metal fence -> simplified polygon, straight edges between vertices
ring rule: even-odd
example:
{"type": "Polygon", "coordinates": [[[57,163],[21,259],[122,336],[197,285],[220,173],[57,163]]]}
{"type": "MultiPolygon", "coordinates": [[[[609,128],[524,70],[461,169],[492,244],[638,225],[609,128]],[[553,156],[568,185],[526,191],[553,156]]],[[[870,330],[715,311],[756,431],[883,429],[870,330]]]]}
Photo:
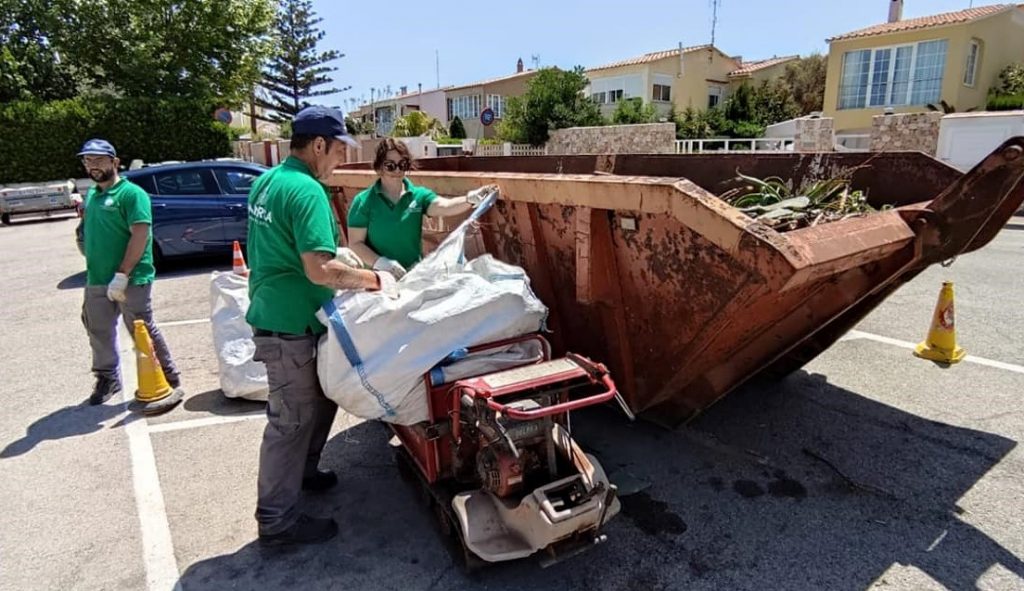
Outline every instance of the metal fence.
{"type": "Polygon", "coordinates": [[[712,152],[767,152],[793,151],[795,140],[791,136],[782,138],[711,138],[675,140],[676,153],[680,154],[712,152]]]}

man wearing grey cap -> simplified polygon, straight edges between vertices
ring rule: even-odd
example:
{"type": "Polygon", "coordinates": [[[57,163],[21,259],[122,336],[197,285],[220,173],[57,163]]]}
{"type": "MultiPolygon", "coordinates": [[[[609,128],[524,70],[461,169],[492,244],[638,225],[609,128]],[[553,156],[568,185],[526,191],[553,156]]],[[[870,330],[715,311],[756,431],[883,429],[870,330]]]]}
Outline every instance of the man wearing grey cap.
{"type": "Polygon", "coordinates": [[[347,133],[342,112],[322,106],[309,106],[298,113],[292,123],[291,154],[284,162],[259,177],[250,190],[248,203],[249,307],[246,320],[254,328],[255,360],[266,364],[269,390],[266,426],[260,450],[256,516],[261,545],[305,544],[323,542],[337,535],[337,525],[333,519],[312,517],[297,510],[301,492],[324,492],[339,482],[334,472],[319,469],[319,461],[338,407],[324,395],[318,379],[316,354],[319,338],[326,330],[316,317],[316,311],[340,289],[392,290],[395,282],[391,275],[356,268],[337,259],[338,228],[323,181],[345,160],[345,145],[359,145],[347,133]]]}
{"type": "Polygon", "coordinates": [[[134,332],[134,320],[143,320],[153,342],[156,354],[169,385],[176,390],[180,387],[180,377],[162,334],[153,319],[151,294],[155,274],[152,251],[152,213],[149,195],[142,188],[118,176],[119,159],[113,146],[104,139],[91,139],[86,142],[78,154],[90,178],[96,182],[83,201],[84,246],[87,274],[82,319],[90,339],[96,384],[89,399],[91,405],[101,404],[122,390],[118,367],[119,361],[116,340],[116,318],[121,314],[130,334],[134,332]]]}

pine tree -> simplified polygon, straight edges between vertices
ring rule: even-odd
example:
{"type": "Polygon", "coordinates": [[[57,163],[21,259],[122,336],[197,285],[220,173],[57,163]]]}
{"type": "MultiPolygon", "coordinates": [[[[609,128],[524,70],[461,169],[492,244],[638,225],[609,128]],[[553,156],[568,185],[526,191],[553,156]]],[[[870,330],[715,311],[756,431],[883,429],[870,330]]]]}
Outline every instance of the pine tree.
{"type": "Polygon", "coordinates": [[[463,123],[459,117],[455,116],[450,123],[449,130],[449,137],[456,139],[466,139],[466,132],[463,123]]]}
{"type": "Polygon", "coordinates": [[[343,91],[332,86],[334,80],[328,75],[338,69],[326,64],[345,56],[334,50],[318,52],[316,47],[326,34],[317,26],[323,19],[316,16],[310,0],[281,0],[275,22],[275,41],[277,45],[275,53],[265,68],[261,85],[266,91],[266,97],[256,96],[254,100],[256,104],[273,112],[269,118],[274,121],[290,120],[296,113],[309,104],[307,99],[343,91]]]}

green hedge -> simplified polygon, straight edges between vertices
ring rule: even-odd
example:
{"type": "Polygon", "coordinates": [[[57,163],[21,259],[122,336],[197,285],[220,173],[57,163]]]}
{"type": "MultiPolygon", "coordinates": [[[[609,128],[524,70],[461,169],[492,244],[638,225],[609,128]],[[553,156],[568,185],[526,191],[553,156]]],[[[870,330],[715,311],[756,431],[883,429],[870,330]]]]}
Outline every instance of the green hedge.
{"type": "Polygon", "coordinates": [[[127,166],[134,158],[149,162],[169,160],[192,160],[229,156],[231,151],[232,130],[213,119],[213,106],[186,100],[78,98],[68,100],[49,102],[17,102],[0,105],[0,183],[31,182],[83,177],[84,172],[75,154],[86,139],[102,136],[114,145],[123,165],[127,166]]]}
{"type": "Polygon", "coordinates": [[[1015,95],[993,95],[989,97],[986,110],[991,111],[1017,110],[1024,109],[1024,94],[1019,94],[1015,95]]]}

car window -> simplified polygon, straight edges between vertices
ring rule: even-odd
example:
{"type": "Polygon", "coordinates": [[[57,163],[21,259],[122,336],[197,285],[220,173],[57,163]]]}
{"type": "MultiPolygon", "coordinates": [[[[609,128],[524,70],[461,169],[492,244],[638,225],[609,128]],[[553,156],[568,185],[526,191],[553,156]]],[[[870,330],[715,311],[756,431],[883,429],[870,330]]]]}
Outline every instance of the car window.
{"type": "Polygon", "coordinates": [[[231,194],[247,194],[258,175],[251,171],[239,169],[216,169],[215,173],[219,184],[224,193],[231,194]]]}
{"type": "Polygon", "coordinates": [[[164,173],[154,173],[155,183],[160,195],[171,196],[207,195],[218,193],[209,171],[201,170],[178,170],[164,173]]]}
{"type": "Polygon", "coordinates": [[[156,190],[153,175],[135,175],[129,178],[131,182],[139,186],[148,193],[152,194],[156,194],[156,190]]]}

